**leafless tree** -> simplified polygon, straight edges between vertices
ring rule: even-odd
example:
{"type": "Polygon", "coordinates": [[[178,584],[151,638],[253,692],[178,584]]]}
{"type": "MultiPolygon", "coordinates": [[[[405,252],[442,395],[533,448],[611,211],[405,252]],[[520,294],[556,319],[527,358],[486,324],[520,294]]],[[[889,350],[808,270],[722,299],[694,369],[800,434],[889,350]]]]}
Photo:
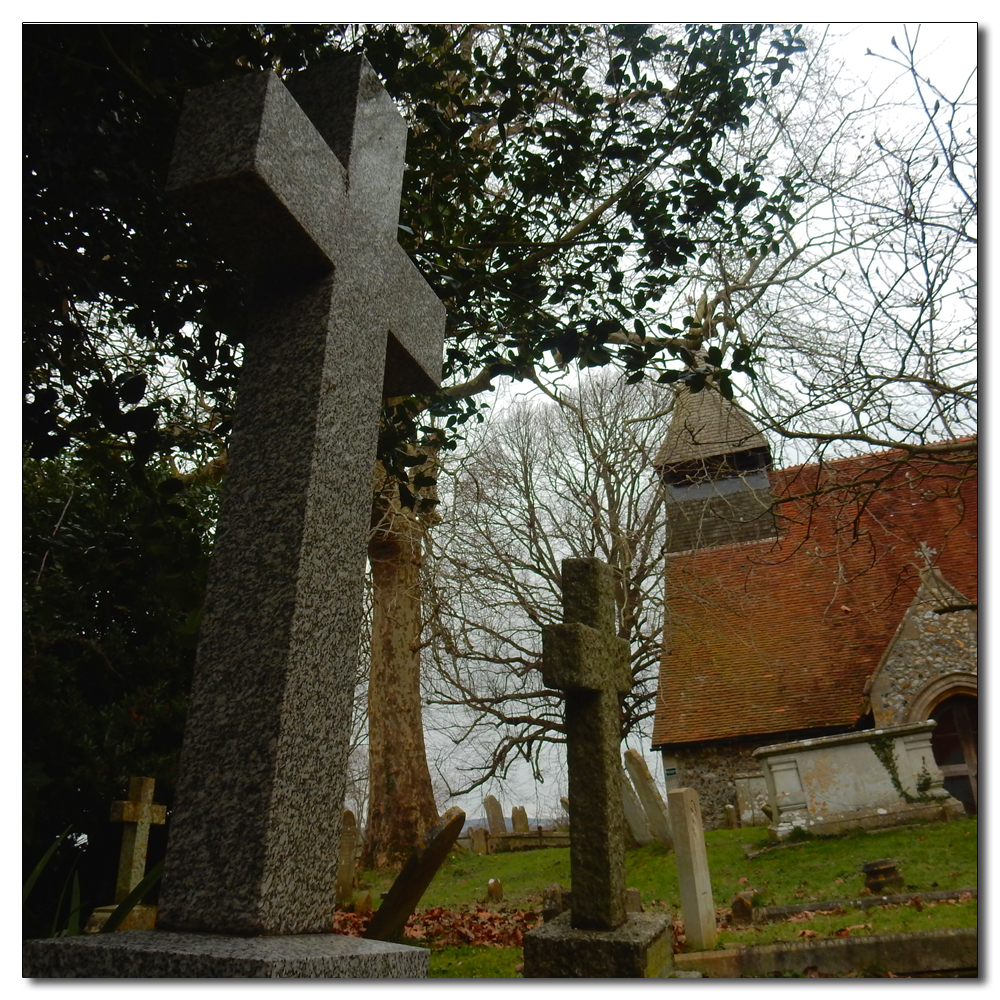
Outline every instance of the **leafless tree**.
{"type": "MultiPolygon", "coordinates": [[[[733,136],[730,155],[736,159],[766,156],[774,183],[793,185],[800,200],[793,217],[774,218],[775,244],[751,256],[712,243],[710,231],[703,231],[705,250],[700,266],[678,281],[678,298],[666,305],[665,316],[687,306],[689,338],[701,351],[696,360],[710,373],[704,350],[715,346],[725,358],[736,348],[754,358],[755,380],[734,374],[738,399],[768,433],[779,465],[880,448],[901,448],[906,455],[957,454],[952,440],[977,433],[977,161],[975,52],[965,81],[951,94],[943,93],[921,70],[921,30],[904,27],[887,42],[889,57],[868,53],[874,67],[892,67],[897,79],[875,91],[863,82],[851,83],[847,70],[831,58],[823,35],[811,39],[809,59],[777,92],[745,130],[733,136]]],[[[974,458],[976,442],[957,445],[974,458]]]]}
{"type": "Polygon", "coordinates": [[[538,772],[543,745],[564,742],[561,694],[545,688],[539,673],[541,625],[561,620],[560,562],[566,557],[598,556],[615,568],[619,634],[631,644],[633,687],[625,702],[623,737],[642,735],[653,712],[662,630],[664,498],[653,473],[652,458],[662,441],[666,422],[643,419],[663,407],[672,393],[649,383],[629,386],[619,372],[608,370],[582,377],[578,389],[516,401],[469,439],[461,457],[441,470],[442,520],[436,529],[424,580],[424,686],[430,722],[450,737],[451,792],[456,793],[505,776],[513,761],[524,759],[538,772]]]}

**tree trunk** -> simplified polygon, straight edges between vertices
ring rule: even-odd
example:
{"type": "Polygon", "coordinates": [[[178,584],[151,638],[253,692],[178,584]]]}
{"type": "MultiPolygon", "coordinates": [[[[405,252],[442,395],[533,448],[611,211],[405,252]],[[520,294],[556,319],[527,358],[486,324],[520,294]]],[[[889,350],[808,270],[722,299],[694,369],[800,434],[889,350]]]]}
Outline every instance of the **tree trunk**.
{"type": "Polygon", "coordinates": [[[382,498],[391,497],[375,505],[378,521],[370,538],[368,551],[373,575],[373,610],[371,660],[368,694],[369,756],[369,805],[363,856],[364,867],[382,867],[404,861],[438,819],[426,756],[421,715],[420,664],[421,607],[420,574],[424,526],[414,513],[399,506],[397,489],[383,480],[382,498]]]}

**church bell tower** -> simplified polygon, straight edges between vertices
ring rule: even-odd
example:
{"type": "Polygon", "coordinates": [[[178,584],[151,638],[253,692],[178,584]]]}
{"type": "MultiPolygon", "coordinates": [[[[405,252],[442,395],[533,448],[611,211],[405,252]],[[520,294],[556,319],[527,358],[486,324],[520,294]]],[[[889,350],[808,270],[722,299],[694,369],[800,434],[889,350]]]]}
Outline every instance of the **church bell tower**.
{"type": "Polygon", "coordinates": [[[771,452],[766,440],[747,415],[708,384],[696,394],[685,387],[679,390],[667,436],[654,462],[668,497],[668,525],[666,552],[679,552],[777,537],[768,472],[771,466],[771,452]]]}

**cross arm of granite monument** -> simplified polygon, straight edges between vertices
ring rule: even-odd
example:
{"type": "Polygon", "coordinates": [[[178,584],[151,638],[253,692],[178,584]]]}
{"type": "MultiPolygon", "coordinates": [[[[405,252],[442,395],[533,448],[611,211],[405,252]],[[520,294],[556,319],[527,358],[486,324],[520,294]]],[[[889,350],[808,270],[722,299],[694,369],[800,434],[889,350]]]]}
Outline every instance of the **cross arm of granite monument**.
{"type": "Polygon", "coordinates": [[[384,298],[378,309],[385,314],[388,336],[383,395],[389,396],[432,391],[440,383],[442,305],[397,242],[398,212],[405,159],[406,125],[364,56],[346,56],[291,77],[287,86],[274,73],[255,73],[196,90],[186,97],[166,188],[237,269],[249,277],[258,292],[288,283],[303,284],[337,268],[357,277],[355,295],[374,286],[384,298]]]}

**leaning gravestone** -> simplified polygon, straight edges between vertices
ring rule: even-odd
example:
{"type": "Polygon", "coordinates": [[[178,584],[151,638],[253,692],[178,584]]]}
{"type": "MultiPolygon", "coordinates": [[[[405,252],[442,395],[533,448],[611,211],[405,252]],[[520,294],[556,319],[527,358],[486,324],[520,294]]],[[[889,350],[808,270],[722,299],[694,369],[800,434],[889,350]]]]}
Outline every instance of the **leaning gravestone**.
{"type": "Polygon", "coordinates": [[[563,914],[524,935],[524,977],[638,978],[661,976],[670,962],[673,948],[669,917],[627,912],[624,861],[624,822],[619,755],[621,724],[620,698],[631,689],[629,644],[616,633],[613,575],[609,566],[596,559],[567,559],[562,564],[564,624],[544,627],[542,665],[544,684],[564,691],[570,799],[574,805],[570,836],[572,900],[569,914],[563,914]]]}
{"type": "Polygon", "coordinates": [[[491,836],[499,836],[507,833],[506,824],[501,803],[492,795],[488,795],[484,801],[484,805],[487,816],[489,828],[489,832],[491,836]]]}
{"type": "Polygon", "coordinates": [[[627,774],[623,770],[621,778],[623,806],[626,823],[626,830],[629,835],[633,845],[641,847],[651,843],[654,839],[650,830],[645,813],[627,774]]]}
{"type": "Polygon", "coordinates": [[[25,944],[26,976],[197,977],[355,977],[427,975],[427,951],[330,934],[365,560],[381,398],[432,389],[439,382],[445,310],[396,241],[406,126],[365,58],[353,56],[317,66],[282,83],[273,73],[250,74],[191,93],[185,100],[168,185],[197,226],[220,244],[227,258],[250,279],[252,299],[224,505],[219,519],[166,860],[157,930],[25,944]]]}
{"type": "Polygon", "coordinates": [[[713,949],[716,943],[717,926],[699,798],[695,790],[688,788],[668,790],[668,800],[675,840],[674,845],[685,933],[688,945],[699,951],[713,949]]]}
{"type": "Polygon", "coordinates": [[[625,766],[640,800],[652,833],[662,846],[669,849],[673,846],[667,808],[662,798],[643,757],[635,749],[627,749],[623,758],[625,766]]]}
{"type": "Polygon", "coordinates": [[[364,933],[363,938],[390,941],[401,937],[406,923],[458,837],[465,821],[465,812],[454,806],[445,812],[438,823],[418,846],[404,865],[364,933]]]}

